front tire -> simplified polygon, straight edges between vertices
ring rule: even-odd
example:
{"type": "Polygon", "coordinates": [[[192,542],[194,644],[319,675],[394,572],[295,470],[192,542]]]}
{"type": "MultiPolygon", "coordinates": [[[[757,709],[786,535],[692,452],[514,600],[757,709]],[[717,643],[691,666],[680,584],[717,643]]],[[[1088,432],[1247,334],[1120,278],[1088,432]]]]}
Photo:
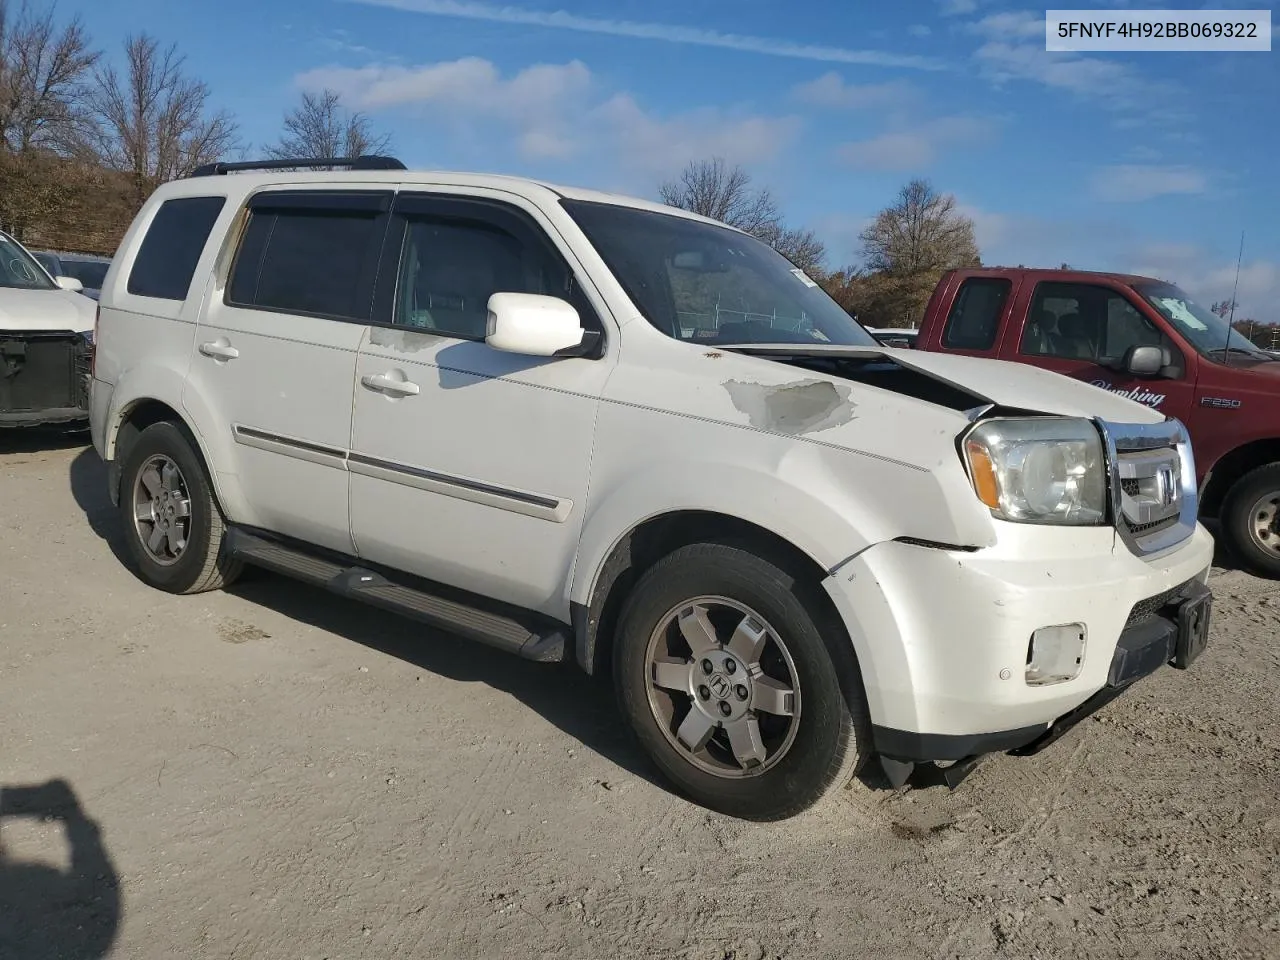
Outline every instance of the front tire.
{"type": "Polygon", "coordinates": [[[806,810],[848,782],[869,746],[869,724],[857,666],[847,635],[822,602],[817,588],[777,564],[740,548],[723,544],[697,544],[677,549],[644,574],[628,598],[619,620],[614,680],[625,717],[646,753],[683,794],[711,809],[748,820],[779,820],[806,810]]]}
{"type": "Polygon", "coordinates": [[[1221,513],[1221,529],[1233,553],[1246,568],[1261,576],[1280,579],[1280,462],[1257,467],[1237,480],[1226,496],[1221,513]]]}
{"type": "Polygon", "coordinates": [[[240,575],[241,563],[229,555],[225,546],[225,525],[203,462],[186,430],[171,422],[159,422],[144,429],[129,446],[122,463],[119,507],[128,549],[139,578],[152,587],[176,594],[190,594],[220,589],[230,584],[240,575]]]}

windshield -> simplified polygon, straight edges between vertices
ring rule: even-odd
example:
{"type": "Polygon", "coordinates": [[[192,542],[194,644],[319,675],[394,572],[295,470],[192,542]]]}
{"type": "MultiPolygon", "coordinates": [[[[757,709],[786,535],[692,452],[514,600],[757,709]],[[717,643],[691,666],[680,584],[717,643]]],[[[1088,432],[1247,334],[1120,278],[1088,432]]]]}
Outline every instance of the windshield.
{"type": "Polygon", "coordinates": [[[1135,285],[1140,294],[1203,355],[1211,359],[1221,358],[1224,352],[1245,354],[1260,360],[1271,360],[1275,359],[1238,331],[1230,327],[1227,320],[1194,302],[1176,285],[1165,283],[1140,283],[1135,285]]]}
{"type": "Polygon", "coordinates": [[[63,259],[62,264],[65,274],[79,280],[86,289],[101,289],[106,274],[110,264],[106,262],[85,260],[63,259]]]}
{"type": "Polygon", "coordinates": [[[794,343],[876,347],[878,343],[811,279],[763,242],[729,229],[677,216],[604,203],[564,200],[563,204],[651,325],[673,338],[706,345],[794,343]]]}
{"type": "Polygon", "coordinates": [[[0,287],[9,288],[42,290],[53,289],[54,285],[48,276],[26,250],[8,237],[0,235],[0,287]]]}

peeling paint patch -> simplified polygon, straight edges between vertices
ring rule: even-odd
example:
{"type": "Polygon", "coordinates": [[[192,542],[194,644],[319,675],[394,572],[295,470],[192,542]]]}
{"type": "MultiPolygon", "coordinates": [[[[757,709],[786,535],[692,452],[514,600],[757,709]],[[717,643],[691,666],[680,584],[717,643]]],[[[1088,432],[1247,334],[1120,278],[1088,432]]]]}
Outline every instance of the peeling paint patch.
{"type": "Polygon", "coordinates": [[[372,345],[392,348],[400,352],[417,352],[445,339],[436,335],[410,330],[401,330],[376,327],[371,330],[370,341],[372,345]]]}
{"type": "Polygon", "coordinates": [[[789,435],[807,434],[829,429],[849,422],[854,418],[856,403],[851,400],[851,387],[818,380],[804,380],[786,384],[773,385],[731,380],[723,384],[736,408],[747,416],[751,427],[789,435]]]}

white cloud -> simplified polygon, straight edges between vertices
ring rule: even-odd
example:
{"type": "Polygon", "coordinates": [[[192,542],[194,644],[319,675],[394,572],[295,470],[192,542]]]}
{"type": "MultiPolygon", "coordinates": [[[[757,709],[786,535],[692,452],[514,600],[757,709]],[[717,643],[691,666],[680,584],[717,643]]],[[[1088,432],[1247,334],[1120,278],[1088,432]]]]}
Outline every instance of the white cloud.
{"type": "Polygon", "coordinates": [[[807,44],[778,39],[726,33],[708,29],[658,23],[588,17],[561,11],[540,11],[465,0],[348,0],[355,3],[392,8],[419,14],[550,28],[727,49],[788,58],[878,66],[941,70],[941,64],[930,58],[877,51],[807,44]]]}
{"type": "MultiPolygon", "coordinates": [[[[1195,245],[1178,244],[1174,245],[1160,244],[1143,247],[1124,257],[1120,269],[1173,282],[1184,289],[1193,298],[1207,306],[1213,302],[1230,299],[1236,283],[1236,265],[1234,261],[1215,260],[1195,245]]],[[[1239,274],[1236,319],[1254,319],[1264,323],[1280,321],[1280,262],[1254,260],[1242,263],[1239,274]]]]}
{"type": "Polygon", "coordinates": [[[1103,167],[1096,171],[1090,181],[1090,191],[1096,199],[1111,202],[1138,202],[1170,194],[1197,194],[1205,192],[1208,186],[1207,177],[1199,170],[1186,166],[1161,166],[1137,164],[1123,164],[1103,167]]]}
{"type": "Polygon", "coordinates": [[[1019,39],[1044,38],[1046,30],[1045,17],[1026,11],[1007,11],[986,16],[972,25],[971,29],[980,34],[993,38],[1019,39]]]}
{"type": "Polygon", "coordinates": [[[869,108],[899,106],[915,98],[917,94],[916,89],[908,83],[897,81],[869,84],[848,84],[838,73],[831,71],[810,82],[797,86],[793,91],[793,95],[797,100],[811,105],[830,108],[869,108]]]}
{"type": "Polygon", "coordinates": [[[738,115],[716,108],[697,109],[669,117],[658,117],[647,112],[629,95],[620,93],[595,109],[585,118],[588,128],[595,131],[617,151],[617,161],[639,174],[670,175],[691,160],[720,155],[731,163],[750,164],[774,159],[799,134],[800,122],[797,118],[738,115]]]}
{"type": "MultiPolygon", "coordinates": [[[[974,52],[982,73],[998,86],[1011,81],[1029,81],[1082,98],[1088,99],[1117,114],[1129,114],[1128,122],[1133,125],[1177,125],[1188,121],[1186,110],[1175,106],[1177,90],[1173,84],[1151,80],[1126,63],[1115,60],[1045,50],[1043,40],[1037,43],[1021,41],[1007,35],[1005,39],[991,39],[974,52]]],[[[1010,29],[1021,29],[1010,19],[1010,29]]]]}
{"type": "Polygon", "coordinates": [[[939,117],[912,127],[888,131],[873,138],[844,145],[839,151],[839,156],[854,167],[871,170],[892,171],[917,171],[932,165],[942,147],[964,145],[994,134],[994,124],[986,119],[967,116],[939,117]]]}
{"type": "Polygon", "coordinates": [[[799,118],[764,116],[708,107],[665,116],[648,112],[630,94],[602,92],[588,68],[580,62],[534,65],[507,77],[489,60],[473,58],[407,67],[393,64],[376,64],[360,68],[329,67],[311,70],[295,79],[302,89],[330,88],[340,92],[352,107],[363,110],[404,109],[450,125],[449,135],[470,145],[508,138],[518,156],[528,160],[562,160],[589,155],[604,167],[622,172],[619,183],[629,178],[669,176],[692,159],[723,155],[729,162],[747,164],[773,159],[795,139],[800,127],[799,118]]]}
{"type": "Polygon", "coordinates": [[[376,64],[360,68],[319,68],[300,75],[296,83],[307,89],[326,87],[339,91],[356,106],[365,109],[378,109],[409,104],[433,103],[467,110],[520,116],[530,111],[544,112],[585,91],[591,84],[590,70],[578,60],[561,65],[541,64],[526,68],[508,80],[503,79],[497,67],[488,60],[472,57],[458,60],[410,67],[386,64],[376,64]]]}

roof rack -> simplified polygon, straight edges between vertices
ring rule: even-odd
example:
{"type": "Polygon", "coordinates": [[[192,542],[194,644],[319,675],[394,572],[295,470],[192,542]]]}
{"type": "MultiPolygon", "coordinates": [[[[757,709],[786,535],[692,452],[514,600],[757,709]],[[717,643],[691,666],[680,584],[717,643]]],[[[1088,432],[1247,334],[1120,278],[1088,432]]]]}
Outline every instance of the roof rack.
{"type": "Polygon", "coordinates": [[[199,166],[191,172],[190,177],[222,175],[232,172],[256,170],[290,170],[298,168],[344,167],[354,171],[387,170],[407,170],[406,166],[397,158],[377,155],[364,155],[353,158],[308,158],[231,162],[217,162],[199,166]]]}

